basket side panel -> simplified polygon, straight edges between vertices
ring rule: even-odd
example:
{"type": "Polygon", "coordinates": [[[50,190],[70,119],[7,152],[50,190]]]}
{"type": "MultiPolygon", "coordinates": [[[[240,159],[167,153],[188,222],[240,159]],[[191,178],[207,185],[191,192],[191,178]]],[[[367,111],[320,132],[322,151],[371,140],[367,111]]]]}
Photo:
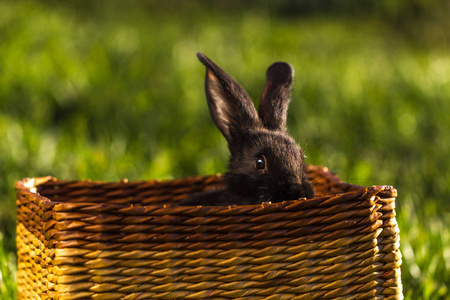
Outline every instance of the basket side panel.
{"type": "Polygon", "coordinates": [[[386,297],[399,298],[395,283],[387,272],[395,265],[388,266],[385,260],[389,258],[387,237],[381,238],[385,216],[382,212],[384,205],[373,196],[376,191],[369,190],[346,195],[316,199],[311,206],[301,202],[252,207],[212,208],[149,207],[144,210],[101,205],[85,206],[55,206],[56,211],[52,215],[52,228],[63,229],[48,231],[49,243],[56,247],[51,270],[52,278],[56,278],[54,289],[48,293],[67,299],[95,297],[109,299],[108,297],[150,299],[164,298],[179,299],[202,299],[206,298],[225,299],[247,298],[252,299],[303,299],[342,299],[350,297],[357,299],[382,299],[386,297]],[[71,214],[63,209],[72,209],[71,214]]]}
{"type": "Polygon", "coordinates": [[[43,220],[44,212],[42,208],[42,200],[35,194],[27,190],[23,189],[17,191],[17,208],[18,214],[17,219],[16,234],[18,273],[17,271],[18,291],[18,299],[46,299],[48,296],[48,288],[51,284],[48,277],[52,259],[51,254],[45,235],[45,231],[43,227],[44,222],[43,220]]]}
{"type": "Polygon", "coordinates": [[[400,267],[402,260],[401,261],[400,242],[400,234],[397,222],[395,216],[395,197],[378,197],[378,202],[382,205],[380,210],[383,214],[381,219],[383,222],[382,231],[377,240],[382,257],[381,261],[383,265],[383,270],[380,277],[380,284],[383,288],[383,296],[392,299],[403,299],[400,267]]]}
{"type": "Polygon", "coordinates": [[[17,253],[18,257],[17,261],[18,265],[17,277],[18,287],[18,299],[46,299],[48,296],[48,287],[50,283],[48,279],[48,273],[51,263],[50,252],[39,239],[33,234],[22,224],[18,222],[17,227],[17,234],[16,238],[17,244],[17,253]]]}

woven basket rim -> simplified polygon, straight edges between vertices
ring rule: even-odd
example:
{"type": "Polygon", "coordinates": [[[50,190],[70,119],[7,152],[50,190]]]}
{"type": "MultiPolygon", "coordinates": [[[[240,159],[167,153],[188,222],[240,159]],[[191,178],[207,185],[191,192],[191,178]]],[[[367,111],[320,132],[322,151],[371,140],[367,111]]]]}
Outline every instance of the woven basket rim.
{"type": "MultiPolygon", "coordinates": [[[[392,185],[374,185],[370,187],[361,186],[343,182],[338,176],[331,172],[327,167],[315,166],[310,165],[307,167],[327,173],[328,177],[338,182],[352,186],[356,190],[336,194],[322,195],[309,199],[303,198],[275,203],[267,203],[248,205],[214,206],[209,206],[205,205],[192,207],[186,206],[177,206],[176,204],[154,205],[137,205],[136,208],[167,208],[181,210],[192,210],[192,208],[200,209],[206,212],[212,210],[229,210],[238,207],[240,212],[257,208],[267,209],[271,208],[275,209],[292,205],[298,205],[306,207],[304,208],[317,207],[331,198],[334,202],[351,197],[358,197],[371,198],[375,196],[393,198],[397,198],[397,191],[392,185]]],[[[129,186],[151,185],[156,187],[161,186],[169,186],[184,183],[184,184],[201,180],[215,180],[223,177],[222,173],[213,175],[185,177],[185,178],[170,179],[134,180],[123,179],[116,181],[103,181],[86,179],[78,180],[61,180],[51,176],[23,178],[15,183],[15,190],[26,190],[45,203],[53,205],[65,202],[43,196],[38,193],[37,188],[43,185],[53,183],[56,185],[69,184],[74,184],[87,185],[91,187],[106,185],[111,189],[129,186]]],[[[109,206],[113,205],[118,208],[123,207],[130,207],[130,204],[108,204],[109,206]]],[[[90,202],[80,202],[79,205],[85,204],[90,202]]]]}

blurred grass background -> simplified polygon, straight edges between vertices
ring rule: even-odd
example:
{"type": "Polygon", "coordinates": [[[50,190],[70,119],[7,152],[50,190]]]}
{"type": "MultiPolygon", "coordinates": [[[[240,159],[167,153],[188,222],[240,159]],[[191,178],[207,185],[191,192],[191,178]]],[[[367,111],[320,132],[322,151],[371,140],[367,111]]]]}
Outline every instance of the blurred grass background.
{"type": "Polygon", "coordinates": [[[309,163],[327,166],[345,181],[361,185],[390,184],[399,190],[397,209],[403,258],[402,277],[406,299],[450,299],[450,231],[449,227],[450,163],[448,157],[450,142],[450,39],[449,2],[444,0],[380,1],[288,1],[165,1],[63,1],[0,1],[0,299],[14,299],[16,294],[15,271],[15,205],[14,182],[22,178],[49,175],[64,179],[89,179],[113,181],[123,178],[134,180],[159,178],[164,179],[224,172],[228,155],[226,143],[210,119],[204,95],[204,67],[197,61],[196,52],[202,51],[222,67],[245,87],[254,100],[258,101],[264,82],[266,68],[276,60],[289,61],[296,69],[295,87],[288,117],[288,129],[306,151],[309,163]]]}

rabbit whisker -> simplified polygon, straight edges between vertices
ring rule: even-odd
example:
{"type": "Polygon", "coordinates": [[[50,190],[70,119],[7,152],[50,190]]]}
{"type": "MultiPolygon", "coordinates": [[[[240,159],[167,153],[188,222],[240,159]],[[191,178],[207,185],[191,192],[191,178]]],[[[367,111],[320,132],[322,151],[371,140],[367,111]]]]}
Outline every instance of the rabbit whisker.
{"type": "Polygon", "coordinates": [[[272,198],[274,197],[270,196],[268,200],[267,200],[263,202],[270,203],[271,203],[272,198]]]}

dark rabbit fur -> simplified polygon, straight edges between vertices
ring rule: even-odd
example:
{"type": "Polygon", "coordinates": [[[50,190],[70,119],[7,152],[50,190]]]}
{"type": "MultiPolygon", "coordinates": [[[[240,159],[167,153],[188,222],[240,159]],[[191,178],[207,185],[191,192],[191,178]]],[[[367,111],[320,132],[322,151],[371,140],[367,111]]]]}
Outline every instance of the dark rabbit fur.
{"type": "Polygon", "coordinates": [[[229,163],[229,170],[225,175],[225,188],[196,194],[184,200],[179,204],[185,206],[204,205],[221,206],[254,204],[314,197],[313,187],[306,177],[303,151],[288,134],[286,128],[286,117],[293,82],[294,70],[289,64],[282,62],[275,63],[269,67],[266,73],[267,80],[262,94],[258,113],[246,91],[224,71],[202,53],[198,53],[198,58],[206,67],[206,93],[207,101],[212,118],[218,128],[226,138],[231,155],[229,163]]]}

